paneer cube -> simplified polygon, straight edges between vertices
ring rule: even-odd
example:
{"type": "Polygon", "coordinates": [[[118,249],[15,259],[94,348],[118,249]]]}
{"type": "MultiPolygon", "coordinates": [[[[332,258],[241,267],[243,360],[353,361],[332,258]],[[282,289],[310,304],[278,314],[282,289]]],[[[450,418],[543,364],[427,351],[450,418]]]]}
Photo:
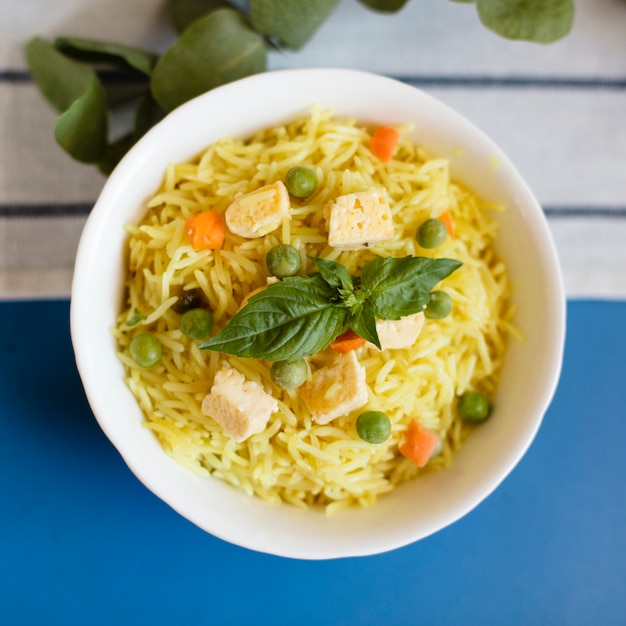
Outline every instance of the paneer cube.
{"type": "Polygon", "coordinates": [[[263,236],[279,227],[283,219],[289,216],[290,210],[290,204],[289,195],[286,187],[282,181],[278,181],[264,186],[254,191],[236,198],[225,211],[225,219],[228,229],[233,233],[246,238],[254,238],[263,236]]]}
{"type": "Polygon", "coordinates": [[[355,352],[351,351],[343,355],[338,355],[332,363],[313,372],[310,380],[304,383],[300,389],[300,394],[311,414],[313,421],[319,424],[325,424],[340,416],[345,415],[365,405],[368,400],[365,368],[359,363],[355,352]]]}
{"type": "Polygon", "coordinates": [[[424,314],[420,312],[413,315],[403,317],[399,320],[376,320],[376,327],[382,350],[391,349],[399,349],[411,347],[415,342],[421,331],[424,324],[424,314]]]}
{"type": "Polygon", "coordinates": [[[371,189],[367,191],[353,193],[337,197],[326,205],[324,212],[327,225],[329,246],[349,250],[365,248],[389,239],[394,236],[394,228],[390,206],[384,189],[371,189]]]}
{"type": "Polygon", "coordinates": [[[278,402],[257,383],[248,380],[236,369],[224,366],[216,373],[213,385],[208,395],[204,398],[201,408],[204,414],[214,419],[234,441],[240,442],[252,435],[263,431],[270,417],[278,408],[278,402]]]}

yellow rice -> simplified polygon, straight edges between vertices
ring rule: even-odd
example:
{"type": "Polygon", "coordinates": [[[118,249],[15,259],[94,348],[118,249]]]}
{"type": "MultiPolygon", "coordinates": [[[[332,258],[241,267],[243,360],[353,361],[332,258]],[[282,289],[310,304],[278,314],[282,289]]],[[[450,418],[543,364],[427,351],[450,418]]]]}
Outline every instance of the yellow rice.
{"type": "Polygon", "coordinates": [[[246,140],[224,137],[189,163],[169,165],[157,194],[147,202],[147,213],[140,225],[129,225],[127,295],[114,332],[127,373],[127,383],[145,414],[145,425],[155,433],[166,452],[194,472],[218,477],[245,492],[272,502],[286,502],[299,507],[321,505],[330,513],[353,505],[372,506],[380,495],[423,472],[447,467],[471,429],[455,415],[455,397],[471,388],[494,395],[513,313],[506,269],[491,249],[497,228],[492,212],[501,208],[480,200],[472,191],[450,180],[448,160],[431,157],[405,138],[408,128],[400,128],[401,139],[393,160],[385,165],[369,152],[370,129],[353,120],[338,119],[331,111],[314,108],[311,113],[287,124],[265,130],[246,140]],[[464,265],[440,284],[454,299],[453,313],[443,320],[427,320],[417,341],[411,349],[380,351],[367,347],[360,349],[359,360],[366,367],[369,401],[365,408],[325,425],[315,425],[296,390],[285,392],[271,382],[270,363],[201,350],[178,329],[179,316],[171,308],[182,289],[201,289],[215,317],[214,333],[223,328],[248,293],[266,283],[265,256],[270,247],[288,242],[302,252],[305,274],[315,271],[306,254],[338,260],[354,274],[375,256],[431,256],[456,258],[464,265]],[[223,213],[235,196],[284,178],[288,169],[298,164],[315,170],[319,183],[316,192],[304,201],[292,200],[291,218],[265,237],[247,240],[227,232],[224,247],[218,251],[193,251],[183,227],[190,214],[213,208],[223,213]],[[279,400],[279,411],[273,414],[265,430],[238,444],[199,409],[218,369],[226,362],[279,400]],[[322,212],[324,204],[335,196],[382,186],[387,189],[396,230],[393,239],[364,251],[341,251],[329,247],[322,212]],[[440,436],[444,447],[422,470],[397,452],[407,425],[413,417],[440,436]],[[457,236],[432,252],[419,247],[415,240],[416,229],[425,220],[446,210],[451,211],[457,236]],[[392,419],[392,433],[387,443],[375,445],[360,440],[355,429],[356,416],[365,409],[383,410],[392,419]],[[163,345],[163,360],[151,370],[137,366],[128,353],[129,344],[136,333],[151,331],[163,345]],[[148,317],[134,326],[126,325],[136,310],[148,317]]]}

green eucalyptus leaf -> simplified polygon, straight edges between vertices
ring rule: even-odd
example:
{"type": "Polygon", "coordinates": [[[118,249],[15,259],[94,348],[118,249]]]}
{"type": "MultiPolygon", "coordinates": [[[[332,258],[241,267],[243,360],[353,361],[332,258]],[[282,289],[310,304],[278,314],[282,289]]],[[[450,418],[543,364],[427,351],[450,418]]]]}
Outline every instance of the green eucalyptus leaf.
{"type": "Polygon", "coordinates": [[[168,112],[181,104],[215,87],[265,70],[267,52],[263,38],[252,30],[241,14],[231,9],[219,9],[193,23],[172,45],[162,56],[154,69],[151,81],[152,94],[159,105],[168,112]]]}
{"type": "Polygon", "coordinates": [[[37,37],[28,42],[25,48],[25,55],[32,78],[43,95],[53,107],[62,112],[69,108],[73,102],[85,93],[95,73],[89,68],[67,57],[41,38],[37,37]]]}
{"type": "Polygon", "coordinates": [[[58,119],[55,128],[55,137],[60,146],[74,158],[79,161],[87,163],[96,163],[102,159],[107,149],[108,115],[105,92],[95,73],[84,94],[76,100],[72,104],[58,119]]]}
{"type": "Polygon", "coordinates": [[[266,359],[270,361],[292,361],[326,348],[335,337],[345,330],[348,318],[347,310],[333,305],[331,299],[335,292],[318,274],[311,276],[290,277],[269,285],[261,292],[251,297],[247,304],[231,318],[227,326],[215,336],[201,344],[199,348],[232,354],[242,357],[266,359]]]}
{"type": "Polygon", "coordinates": [[[168,9],[172,25],[179,34],[185,31],[192,23],[205,16],[217,9],[224,8],[232,8],[229,3],[223,0],[169,0],[168,5],[168,9]]]}
{"type": "Polygon", "coordinates": [[[67,57],[41,38],[35,38],[28,43],[25,49],[27,61],[33,79],[44,96],[61,114],[56,123],[55,136],[58,143],[74,158],[83,162],[99,162],[106,152],[106,141],[108,129],[108,112],[105,93],[101,83],[93,70],[67,57]]]}
{"type": "Polygon", "coordinates": [[[401,9],[409,0],[358,0],[363,4],[369,8],[381,12],[395,12],[401,9]]]}
{"type": "Polygon", "coordinates": [[[401,258],[385,257],[378,257],[364,267],[360,277],[362,288],[367,292],[367,302],[372,308],[374,314],[377,318],[387,320],[397,320],[404,316],[421,312],[430,299],[430,292],[438,283],[462,265],[460,261],[445,258],[439,259],[409,256],[401,258]]]}
{"type": "Polygon", "coordinates": [[[77,59],[87,61],[121,64],[131,67],[149,76],[158,58],[155,54],[132,47],[118,44],[75,37],[58,37],[55,42],[55,47],[65,54],[77,59]]]}
{"type": "Polygon", "coordinates": [[[98,169],[105,175],[109,175],[128,151],[135,143],[134,133],[131,131],[107,146],[105,154],[98,163],[98,169]]]}
{"type": "Polygon", "coordinates": [[[135,116],[135,127],[133,135],[134,141],[138,141],[142,136],[156,124],[162,120],[165,115],[165,111],[160,107],[148,91],[140,101],[135,116]]]}
{"type": "Polygon", "coordinates": [[[525,40],[543,44],[551,43],[567,35],[571,29],[573,23],[574,9],[573,0],[477,0],[477,8],[481,22],[488,28],[505,38],[517,40],[525,40]]]}
{"type": "Polygon", "coordinates": [[[451,2],[458,3],[474,3],[477,1],[475,0],[450,0],[451,2]]]}
{"type": "Polygon", "coordinates": [[[164,117],[164,112],[154,100],[149,92],[139,100],[135,114],[134,129],[115,141],[108,145],[106,152],[102,160],[98,164],[100,171],[106,175],[110,174],[119,162],[138,140],[149,130],[164,117]]]}
{"type": "Polygon", "coordinates": [[[250,6],[251,20],[254,27],[258,32],[276,40],[281,44],[295,50],[299,49],[308,41],[336,7],[340,0],[250,0],[250,6]]]}

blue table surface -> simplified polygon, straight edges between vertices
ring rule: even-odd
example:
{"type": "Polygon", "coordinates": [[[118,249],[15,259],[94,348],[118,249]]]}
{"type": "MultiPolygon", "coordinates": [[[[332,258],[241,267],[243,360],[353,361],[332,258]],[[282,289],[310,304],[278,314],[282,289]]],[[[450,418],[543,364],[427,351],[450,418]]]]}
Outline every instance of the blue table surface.
{"type": "Polygon", "coordinates": [[[0,625],[193,624],[417,624],[524,624],[626,624],[626,380],[623,373],[626,350],[626,303],[568,302],[568,328],[563,372],[555,399],[528,454],[494,494],[462,520],[425,540],[380,556],[328,561],[297,561],[251,552],[208,535],[178,515],[137,481],[99,428],[86,401],[75,366],[69,332],[68,301],[0,303],[0,625]]]}

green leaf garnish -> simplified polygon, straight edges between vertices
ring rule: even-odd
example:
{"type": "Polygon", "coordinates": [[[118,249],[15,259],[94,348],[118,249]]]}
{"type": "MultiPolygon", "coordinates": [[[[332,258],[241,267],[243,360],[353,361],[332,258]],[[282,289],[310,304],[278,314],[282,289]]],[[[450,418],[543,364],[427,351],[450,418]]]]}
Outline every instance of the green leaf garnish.
{"type": "Polygon", "coordinates": [[[59,144],[78,161],[91,163],[97,162],[104,156],[107,144],[108,112],[105,93],[102,84],[93,70],[65,56],[41,38],[35,38],[26,45],[25,52],[31,74],[40,91],[55,108],[62,112],[55,125],[55,136],[59,144]]]}
{"type": "Polygon", "coordinates": [[[369,8],[381,12],[395,12],[401,9],[409,0],[358,0],[363,4],[369,8]]]}
{"type": "Polygon", "coordinates": [[[172,24],[178,33],[184,32],[191,24],[215,10],[222,8],[232,8],[230,4],[223,0],[169,0],[168,5],[168,10],[172,24]]]}
{"type": "Polygon", "coordinates": [[[332,287],[349,291],[353,291],[355,286],[355,279],[349,273],[345,266],[332,260],[309,256],[309,257],[316,265],[320,273],[326,282],[332,287]]]}
{"type": "Polygon", "coordinates": [[[481,22],[488,28],[506,38],[517,40],[526,40],[545,44],[553,42],[567,35],[572,27],[574,12],[573,0],[477,0],[477,8],[481,22]]]}
{"type": "Polygon", "coordinates": [[[422,311],[429,298],[429,293],[438,282],[460,267],[461,262],[450,259],[434,259],[408,256],[403,258],[378,258],[364,266],[360,278],[352,277],[344,266],[333,261],[312,257],[321,272],[312,275],[291,277],[267,286],[262,292],[251,297],[247,303],[216,336],[201,344],[200,348],[246,357],[264,359],[271,361],[291,361],[323,350],[339,335],[350,328],[362,337],[380,347],[376,326],[376,318],[393,320],[422,311]]]}
{"type": "Polygon", "coordinates": [[[200,348],[236,355],[242,357],[261,358],[273,361],[292,361],[306,355],[314,354],[327,347],[334,338],[346,329],[348,311],[331,303],[336,291],[324,281],[319,273],[312,276],[288,277],[277,283],[268,285],[263,291],[251,297],[247,304],[233,316],[226,327],[216,336],[201,344],[200,348]]]}
{"type": "Polygon", "coordinates": [[[364,267],[360,277],[361,287],[367,294],[366,300],[371,306],[376,317],[387,320],[397,320],[404,316],[421,312],[429,300],[431,291],[435,285],[462,265],[460,261],[449,259],[436,259],[408,256],[403,258],[385,257],[378,257],[364,267]]]}
{"type": "Polygon", "coordinates": [[[147,318],[147,316],[143,314],[141,314],[137,308],[135,308],[133,314],[130,319],[126,322],[126,326],[130,327],[135,325],[147,318]]]}
{"type": "Polygon", "coordinates": [[[154,98],[166,111],[170,111],[185,102],[215,87],[266,70],[266,49],[264,39],[252,30],[240,13],[230,9],[219,9],[192,23],[162,56],[154,69],[151,80],[151,87],[154,98]]]}
{"type": "Polygon", "coordinates": [[[277,41],[287,47],[296,50],[300,48],[309,40],[338,4],[339,0],[250,0],[251,20],[253,27],[259,32],[277,41]]]}
{"type": "Polygon", "coordinates": [[[158,58],[157,55],[132,47],[109,42],[73,37],[60,37],[55,40],[55,47],[67,55],[80,60],[121,64],[131,67],[149,76],[158,58]]]}

